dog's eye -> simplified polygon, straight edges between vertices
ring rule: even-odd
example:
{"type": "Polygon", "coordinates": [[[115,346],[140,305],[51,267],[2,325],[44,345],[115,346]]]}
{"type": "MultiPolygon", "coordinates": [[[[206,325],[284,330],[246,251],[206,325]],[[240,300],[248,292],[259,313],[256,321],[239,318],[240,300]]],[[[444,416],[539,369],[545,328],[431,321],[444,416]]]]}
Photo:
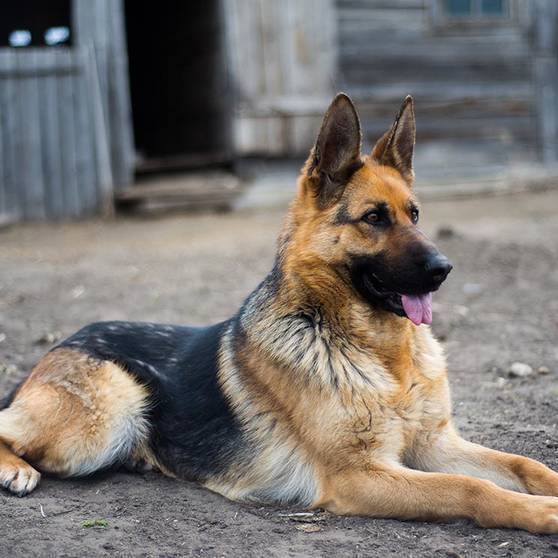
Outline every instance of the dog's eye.
{"type": "Polygon", "coordinates": [[[411,219],[413,223],[413,224],[417,224],[419,219],[419,210],[415,208],[414,208],[412,209],[411,210],[411,219]]]}
{"type": "Polygon", "coordinates": [[[382,222],[382,219],[378,211],[371,211],[367,213],[362,217],[362,220],[370,224],[374,225],[378,224],[382,222]]]}

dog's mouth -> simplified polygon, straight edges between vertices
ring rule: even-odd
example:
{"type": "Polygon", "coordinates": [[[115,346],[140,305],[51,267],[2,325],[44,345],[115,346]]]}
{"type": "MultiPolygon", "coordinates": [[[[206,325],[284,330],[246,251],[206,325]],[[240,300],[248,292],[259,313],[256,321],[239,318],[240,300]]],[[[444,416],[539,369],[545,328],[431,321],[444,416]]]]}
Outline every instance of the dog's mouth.
{"type": "Polygon", "coordinates": [[[383,308],[392,312],[402,317],[406,317],[412,321],[415,325],[426,324],[430,325],[432,322],[432,292],[428,292],[421,294],[403,294],[390,290],[380,278],[374,273],[364,275],[364,283],[368,292],[383,308]]]}

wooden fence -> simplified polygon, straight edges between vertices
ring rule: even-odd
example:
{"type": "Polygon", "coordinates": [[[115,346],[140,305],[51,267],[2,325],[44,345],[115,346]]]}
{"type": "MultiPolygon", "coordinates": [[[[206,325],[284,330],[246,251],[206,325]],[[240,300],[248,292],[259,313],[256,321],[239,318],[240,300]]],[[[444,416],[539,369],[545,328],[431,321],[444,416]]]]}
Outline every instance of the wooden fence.
{"type": "Polygon", "coordinates": [[[99,88],[92,49],[49,48],[20,51],[9,49],[0,49],[0,220],[5,221],[83,216],[96,213],[108,204],[111,185],[110,167],[107,163],[106,135],[102,126],[104,119],[98,97],[99,88]],[[95,120],[101,117],[101,127],[95,120]]]}

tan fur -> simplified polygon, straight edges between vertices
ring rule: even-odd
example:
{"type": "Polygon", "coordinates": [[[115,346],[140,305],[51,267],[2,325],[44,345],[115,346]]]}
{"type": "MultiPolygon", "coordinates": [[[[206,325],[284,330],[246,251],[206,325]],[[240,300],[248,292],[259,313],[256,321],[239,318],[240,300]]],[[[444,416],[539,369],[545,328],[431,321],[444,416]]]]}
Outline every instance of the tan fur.
{"type": "MultiPolygon", "coordinates": [[[[148,394],[146,390],[132,379],[130,375],[114,364],[88,357],[74,350],[60,349],[47,354],[39,363],[19,390],[13,404],[7,409],[0,412],[0,438],[16,455],[23,456],[43,471],[55,472],[61,475],[74,475],[87,474],[115,462],[131,444],[141,443],[147,434],[147,424],[142,420],[148,394]]],[[[4,452],[5,460],[0,454],[0,474],[9,467],[13,460],[4,452]]]]}

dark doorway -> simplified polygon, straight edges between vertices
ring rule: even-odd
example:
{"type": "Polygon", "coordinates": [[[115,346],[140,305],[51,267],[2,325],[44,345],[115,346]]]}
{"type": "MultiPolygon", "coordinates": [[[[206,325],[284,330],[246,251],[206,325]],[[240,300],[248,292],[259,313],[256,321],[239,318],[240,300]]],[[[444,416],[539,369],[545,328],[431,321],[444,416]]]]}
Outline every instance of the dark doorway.
{"type": "Polygon", "coordinates": [[[230,109],[225,57],[223,20],[221,12],[221,0],[206,0],[202,2],[185,2],[181,0],[160,0],[154,3],[125,0],[125,11],[135,146],[138,154],[137,171],[189,168],[227,162],[230,158],[230,109]]]}

